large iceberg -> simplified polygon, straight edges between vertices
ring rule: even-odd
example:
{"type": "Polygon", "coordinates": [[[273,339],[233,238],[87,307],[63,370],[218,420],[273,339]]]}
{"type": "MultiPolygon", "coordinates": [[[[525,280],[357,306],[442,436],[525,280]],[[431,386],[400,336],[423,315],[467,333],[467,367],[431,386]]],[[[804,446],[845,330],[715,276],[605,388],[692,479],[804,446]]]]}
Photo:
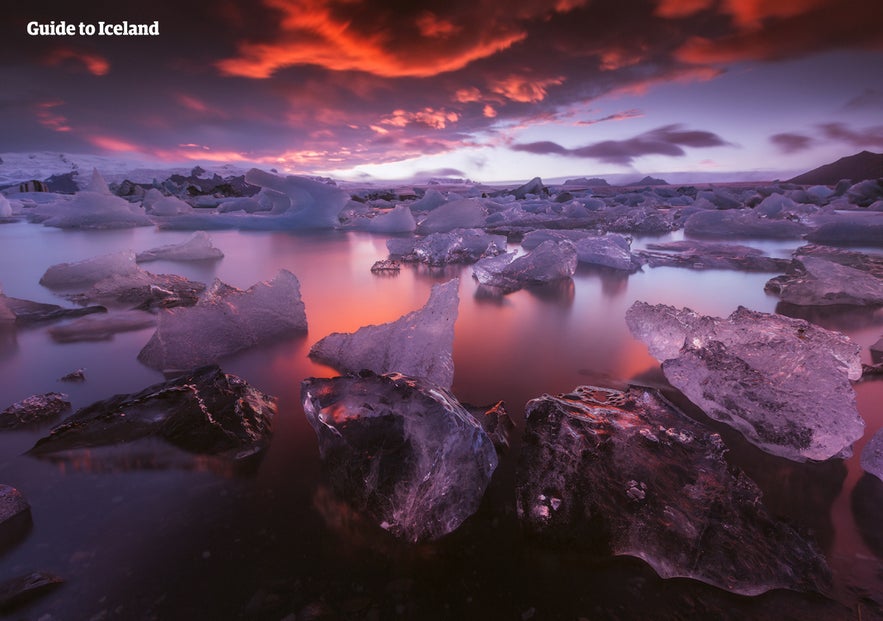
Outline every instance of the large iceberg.
{"type": "Polygon", "coordinates": [[[839,333],[829,331],[803,320],[757,312],[741,307],[725,319],[700,315],[689,309],[678,309],[665,305],[651,305],[638,301],[626,312],[626,321],[633,335],[647,345],[651,354],[662,362],[662,369],[667,379],[710,417],[731,426],[764,451],[796,461],[820,460],[851,455],[852,444],[863,435],[864,423],[857,410],[855,393],[850,382],[861,378],[862,370],[858,345],[839,333]]]}
{"type": "Polygon", "coordinates": [[[349,200],[349,195],[337,187],[302,177],[292,176],[282,177],[256,169],[250,169],[244,178],[248,183],[272,191],[273,205],[270,212],[245,213],[241,212],[217,213],[193,213],[157,219],[159,228],[187,230],[225,229],[236,228],[248,230],[303,230],[336,228],[339,224],[339,214],[349,200]]]}
{"type": "Polygon", "coordinates": [[[82,229],[105,229],[128,228],[142,226],[152,226],[153,222],[144,212],[142,208],[112,194],[104,180],[96,168],[88,188],[79,192],[71,200],[61,200],[37,207],[31,217],[42,222],[46,226],[82,229]]]}
{"type": "Polygon", "coordinates": [[[283,269],[270,281],[260,282],[243,291],[216,280],[195,306],[166,309],[159,314],[157,330],[138,355],[138,359],[149,367],[165,371],[182,371],[215,362],[223,357],[253,346],[271,342],[275,339],[307,331],[307,322],[298,279],[290,272],[283,269]]]}
{"type": "Polygon", "coordinates": [[[213,260],[223,258],[223,252],[214,246],[210,237],[203,231],[197,231],[187,240],[178,244],[172,244],[154,248],[137,253],[135,257],[136,262],[145,262],[163,259],[175,261],[192,261],[213,260]]]}
{"type": "Polygon", "coordinates": [[[363,369],[368,369],[379,374],[397,372],[413,377],[422,378],[442,387],[450,388],[453,382],[454,372],[452,353],[454,337],[454,326],[458,313],[459,298],[458,293],[459,279],[454,279],[446,283],[434,286],[427,303],[421,308],[387,324],[365,326],[353,333],[333,333],[318,341],[310,350],[311,357],[328,364],[343,372],[357,372],[363,369]]]}
{"type": "Polygon", "coordinates": [[[577,251],[573,243],[567,240],[547,240],[528,253],[519,256],[514,252],[507,253],[479,260],[473,267],[473,275],[481,285],[506,293],[514,291],[526,286],[543,284],[572,277],[575,272],[577,263],[577,251]]]}
{"type": "Polygon", "coordinates": [[[480,425],[446,389],[395,373],[381,376],[366,372],[360,375],[332,378],[309,378],[302,383],[302,398],[305,415],[317,434],[323,466],[336,493],[380,526],[399,538],[413,542],[436,539],[453,531],[478,508],[498,461],[494,446],[480,425]]]}
{"type": "Polygon", "coordinates": [[[569,394],[539,397],[527,403],[525,429],[517,477],[516,503],[519,519],[530,533],[561,545],[644,559],[662,578],[683,577],[699,580],[739,594],[754,595],[778,588],[817,591],[829,586],[830,576],[823,555],[789,526],[771,517],[761,501],[761,491],[753,481],[726,461],[723,440],[676,409],[656,391],[635,387],[623,391],[582,385],[569,394]]]}

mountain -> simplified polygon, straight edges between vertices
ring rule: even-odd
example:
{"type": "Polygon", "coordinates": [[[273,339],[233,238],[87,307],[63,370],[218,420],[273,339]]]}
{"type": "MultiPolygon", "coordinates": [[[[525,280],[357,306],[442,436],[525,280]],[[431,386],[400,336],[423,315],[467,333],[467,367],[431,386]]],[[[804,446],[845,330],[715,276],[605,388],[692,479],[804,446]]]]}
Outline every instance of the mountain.
{"type": "Polygon", "coordinates": [[[824,165],[788,180],[788,182],[805,185],[834,185],[843,179],[848,179],[854,182],[870,179],[883,178],[883,154],[878,154],[867,151],[863,151],[854,155],[841,158],[835,162],[824,165]]]}

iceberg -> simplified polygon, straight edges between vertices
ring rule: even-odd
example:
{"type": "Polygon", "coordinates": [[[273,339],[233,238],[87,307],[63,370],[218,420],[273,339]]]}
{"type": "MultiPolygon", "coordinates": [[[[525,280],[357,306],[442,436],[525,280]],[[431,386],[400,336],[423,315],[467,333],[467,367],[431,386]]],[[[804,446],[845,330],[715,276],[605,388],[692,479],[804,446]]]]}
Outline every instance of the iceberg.
{"type": "Polygon", "coordinates": [[[601,266],[623,271],[632,272],[641,269],[641,261],[631,251],[631,239],[615,233],[609,233],[602,236],[587,236],[574,242],[579,263],[601,266]]]}
{"type": "Polygon", "coordinates": [[[155,326],[157,320],[154,314],[140,310],[129,310],[99,315],[92,315],[80,318],[63,325],[53,327],[48,330],[49,335],[57,342],[74,342],[108,340],[118,333],[138,330],[155,326]]]}
{"type": "Polygon", "coordinates": [[[210,237],[203,231],[198,231],[183,243],[166,245],[140,252],[135,255],[135,261],[140,263],[162,259],[176,261],[196,261],[220,259],[224,256],[223,252],[214,246],[210,237]]]}
{"type": "Polygon", "coordinates": [[[481,227],[485,220],[485,211],[482,203],[479,199],[466,198],[445,203],[432,210],[418,225],[416,230],[418,234],[425,235],[433,233],[448,232],[456,229],[481,227]]]}
{"type": "Polygon", "coordinates": [[[478,423],[446,389],[400,374],[378,375],[366,372],[360,375],[331,378],[308,378],[302,384],[302,402],[307,419],[317,434],[323,467],[336,493],[382,528],[401,539],[412,542],[435,540],[453,531],[478,508],[498,461],[494,445],[478,423]]]}
{"type": "Polygon", "coordinates": [[[203,297],[194,306],[165,309],[158,314],[156,331],[138,355],[138,359],[149,367],[167,372],[187,370],[217,361],[221,358],[256,345],[270,342],[289,335],[306,332],[307,322],[298,280],[291,272],[282,269],[272,280],[258,283],[244,291],[216,280],[203,297]]]}
{"type": "Polygon", "coordinates": [[[459,279],[454,279],[446,283],[433,286],[428,302],[421,308],[387,324],[365,326],[353,333],[333,333],[318,341],[310,350],[310,357],[334,367],[342,372],[356,372],[367,369],[379,374],[397,372],[413,377],[420,378],[449,389],[453,383],[454,373],[452,353],[454,338],[454,326],[458,313],[459,298],[458,293],[459,279]]]}
{"type": "Polygon", "coordinates": [[[418,239],[391,239],[386,242],[391,256],[409,262],[419,262],[434,266],[442,266],[450,264],[473,263],[484,257],[498,255],[506,250],[506,236],[489,234],[479,229],[456,229],[449,232],[431,234],[418,239]]]}
{"type": "Polygon", "coordinates": [[[686,235],[696,237],[718,237],[722,238],[739,237],[786,239],[799,239],[804,234],[812,230],[807,225],[787,219],[776,219],[763,217],[749,209],[720,211],[716,210],[706,210],[698,211],[687,217],[684,223],[684,231],[686,235]]]}
{"type": "Polygon", "coordinates": [[[737,429],[750,442],[766,452],[799,462],[850,456],[853,443],[863,436],[864,423],[857,410],[855,393],[850,382],[860,379],[862,371],[858,345],[839,333],[829,331],[803,320],[752,311],[741,306],[726,319],[700,315],[689,309],[678,309],[665,305],[651,305],[638,301],[626,312],[626,322],[633,335],[647,345],[651,354],[662,362],[662,370],[668,380],[710,417],[737,429]]]}
{"type": "Polygon", "coordinates": [[[61,200],[46,204],[35,209],[32,215],[46,226],[76,229],[108,229],[127,228],[154,225],[139,205],[134,205],[123,199],[112,194],[108,188],[106,183],[96,168],[93,172],[92,179],[86,190],[78,192],[69,200],[61,200]]]}
{"type": "Polygon", "coordinates": [[[865,446],[861,454],[861,466],[864,471],[875,476],[883,482],[883,429],[874,434],[865,446]]]}
{"type": "Polygon", "coordinates": [[[515,252],[507,253],[479,260],[473,267],[473,275],[480,284],[507,293],[515,291],[526,286],[542,284],[571,278],[575,272],[577,263],[577,250],[573,243],[567,240],[556,241],[548,239],[531,251],[519,257],[515,252]]]}
{"type": "Polygon", "coordinates": [[[80,308],[64,308],[55,304],[41,303],[7,296],[0,291],[0,325],[14,323],[21,325],[25,325],[55,321],[83,316],[95,313],[104,313],[108,310],[102,306],[91,306],[80,308]]]}
{"type": "Polygon", "coordinates": [[[792,262],[788,259],[768,257],[759,249],[742,245],[708,241],[684,240],[680,241],[647,244],[647,250],[641,250],[634,253],[642,260],[647,262],[651,267],[670,266],[701,270],[706,269],[722,269],[758,272],[776,272],[786,269],[792,262]]]}
{"type": "Polygon", "coordinates": [[[356,217],[341,228],[349,230],[356,230],[380,233],[410,233],[416,229],[416,221],[407,205],[399,205],[391,209],[378,213],[372,217],[356,217]]]}
{"type": "Polygon", "coordinates": [[[137,273],[139,269],[135,262],[135,254],[131,251],[122,251],[116,253],[106,254],[72,263],[61,263],[50,266],[45,272],[39,281],[41,285],[53,289],[72,289],[93,285],[106,278],[117,275],[126,276],[137,273]]]}
{"type": "Polygon", "coordinates": [[[868,254],[812,245],[807,245],[798,249],[785,274],[769,279],[764,289],[779,296],[783,302],[800,306],[828,306],[832,305],[883,306],[883,257],[868,254]]]}
{"type": "Polygon", "coordinates": [[[544,395],[527,403],[524,437],[516,477],[517,516],[530,534],[569,547],[644,559],[662,578],[687,577],[742,595],[755,595],[779,588],[824,592],[830,586],[830,574],[821,552],[789,526],[771,516],[761,501],[762,493],[754,482],[725,460],[726,447],[720,437],[686,416],[653,390],[633,386],[623,391],[584,385],[556,397],[544,395]]]}
{"type": "Polygon", "coordinates": [[[27,453],[32,456],[65,459],[85,450],[151,438],[158,438],[175,447],[191,453],[229,456],[235,458],[254,455],[268,445],[271,434],[271,422],[277,411],[275,399],[257,390],[240,378],[223,372],[216,366],[207,366],[163,383],[155,384],[135,394],[120,394],[80,409],[40,439],[27,453]]]}

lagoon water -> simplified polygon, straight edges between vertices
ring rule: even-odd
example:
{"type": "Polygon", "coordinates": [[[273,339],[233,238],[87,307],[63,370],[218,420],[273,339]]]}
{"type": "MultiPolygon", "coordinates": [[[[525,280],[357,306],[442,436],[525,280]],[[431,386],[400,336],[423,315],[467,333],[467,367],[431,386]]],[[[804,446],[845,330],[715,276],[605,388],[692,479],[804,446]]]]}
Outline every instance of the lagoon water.
{"type": "MultiPolygon", "coordinates": [[[[142,265],[153,273],[174,273],[209,284],[215,277],[242,289],[285,268],[299,277],[309,325],[308,334],[222,360],[221,367],[280,399],[273,441],[262,462],[243,472],[206,459],[156,461],[146,454],[124,455],[112,466],[87,454],[74,462],[54,463],[22,455],[52,426],[0,434],[0,482],[20,489],[32,504],[33,528],[26,538],[0,556],[0,581],[40,569],[62,576],[66,584],[17,613],[27,619],[346,619],[427,618],[557,619],[810,618],[873,618],[873,606],[863,598],[883,599],[883,482],[861,473],[858,456],[865,441],[883,425],[883,380],[865,381],[855,386],[867,433],[848,460],[802,465],[764,455],[732,432],[706,419],[668,387],[657,363],[626,329],[624,313],[635,300],[689,307],[701,313],[725,316],[741,305],[763,312],[775,312],[778,300],[762,291],[769,274],[658,268],[627,276],[608,270],[580,268],[572,282],[493,298],[480,297],[468,265],[436,269],[406,265],[397,276],[372,275],[372,262],[387,255],[384,236],[337,232],[307,234],[219,231],[210,236],[226,256],[219,261],[190,263],[159,261],[142,265]],[[461,276],[459,316],[455,328],[453,393],[462,401],[480,405],[503,400],[520,427],[525,401],[542,394],[566,392],[583,383],[618,387],[629,381],[661,387],[688,412],[721,432],[731,449],[728,458],[755,478],[771,510],[817,540],[834,571],[836,605],[819,597],[779,592],[755,598],[738,597],[686,580],[660,580],[638,560],[596,558],[526,540],[517,529],[512,486],[519,442],[503,460],[480,511],[457,532],[433,544],[409,547],[366,525],[332,495],[320,472],[316,439],[300,406],[300,381],[337,373],[306,358],[311,345],[329,333],[390,321],[423,305],[433,284],[461,276]]],[[[0,332],[0,409],[35,393],[67,392],[76,409],[118,393],[135,392],[164,378],[135,359],[153,329],[122,333],[107,341],[56,344],[43,326],[0,332]],[[57,379],[82,366],[88,379],[82,383],[61,383],[57,379]]],[[[48,266],[121,250],[141,250],[186,240],[190,233],[141,228],[116,231],[65,231],[22,222],[0,224],[0,287],[9,296],[68,305],[37,282],[48,266]]],[[[841,330],[865,348],[883,334],[882,314],[815,317],[825,327],[841,330]]],[[[788,256],[798,242],[748,242],[776,256],[788,256]]]]}

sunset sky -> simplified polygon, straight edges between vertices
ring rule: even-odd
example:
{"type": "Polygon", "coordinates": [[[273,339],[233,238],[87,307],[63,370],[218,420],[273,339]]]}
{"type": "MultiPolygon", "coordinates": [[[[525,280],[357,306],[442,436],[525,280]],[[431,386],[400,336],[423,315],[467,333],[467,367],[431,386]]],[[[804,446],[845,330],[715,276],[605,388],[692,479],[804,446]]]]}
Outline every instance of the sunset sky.
{"type": "Polygon", "coordinates": [[[252,163],[290,173],[324,174],[353,179],[453,176],[489,181],[602,175],[616,173],[802,171],[864,149],[883,152],[883,6],[879,0],[536,0],[509,3],[498,0],[432,0],[369,2],[362,0],[175,0],[104,9],[79,2],[15,2],[0,28],[0,153],[46,151],[111,155],[131,161],[252,163]],[[159,23],[159,37],[29,36],[27,23],[49,21],[159,23]]]}

